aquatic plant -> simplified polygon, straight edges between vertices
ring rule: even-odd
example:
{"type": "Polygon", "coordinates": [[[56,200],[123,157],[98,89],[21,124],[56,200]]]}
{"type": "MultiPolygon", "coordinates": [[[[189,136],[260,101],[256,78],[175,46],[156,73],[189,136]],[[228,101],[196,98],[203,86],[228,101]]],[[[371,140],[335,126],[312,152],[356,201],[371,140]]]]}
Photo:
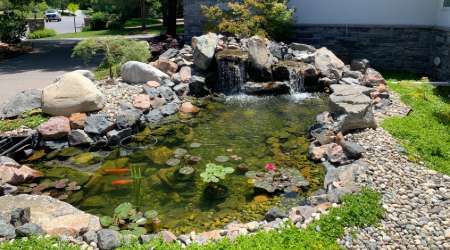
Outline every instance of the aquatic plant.
{"type": "Polygon", "coordinates": [[[273,172],[277,170],[277,168],[275,164],[273,163],[268,163],[265,165],[265,169],[270,172],[273,172]]]}
{"type": "Polygon", "coordinates": [[[204,172],[201,173],[200,176],[205,183],[219,183],[221,179],[222,180],[225,179],[226,175],[234,172],[234,169],[230,167],[223,167],[223,166],[211,163],[208,163],[204,172]]]}
{"type": "Polygon", "coordinates": [[[141,192],[142,176],[141,169],[138,167],[140,166],[132,166],[131,169],[130,174],[131,178],[133,181],[133,191],[135,203],[138,209],[141,205],[141,192]]]}

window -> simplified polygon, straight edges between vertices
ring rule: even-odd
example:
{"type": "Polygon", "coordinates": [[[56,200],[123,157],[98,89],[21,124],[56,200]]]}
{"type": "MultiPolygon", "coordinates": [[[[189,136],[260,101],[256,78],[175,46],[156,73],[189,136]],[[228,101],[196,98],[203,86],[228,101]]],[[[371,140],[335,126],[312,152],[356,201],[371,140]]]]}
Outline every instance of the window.
{"type": "Polygon", "coordinates": [[[450,0],[444,0],[443,5],[444,8],[450,8],[450,0]]]}

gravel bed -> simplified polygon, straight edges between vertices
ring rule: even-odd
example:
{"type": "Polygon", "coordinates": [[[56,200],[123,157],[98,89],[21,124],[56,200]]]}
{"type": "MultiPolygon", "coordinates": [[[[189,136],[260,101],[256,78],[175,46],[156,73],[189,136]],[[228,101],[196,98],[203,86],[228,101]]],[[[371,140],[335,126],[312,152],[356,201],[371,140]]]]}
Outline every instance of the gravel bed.
{"type": "MultiPolygon", "coordinates": [[[[370,187],[382,194],[383,207],[386,211],[385,216],[379,226],[360,229],[348,228],[344,238],[340,240],[341,245],[349,249],[450,249],[450,177],[425,167],[423,163],[413,163],[408,160],[403,148],[399,144],[390,134],[381,128],[375,130],[369,129],[346,136],[350,140],[356,142],[363,146],[366,151],[362,160],[366,162],[368,167],[367,173],[359,177],[357,181],[360,185],[370,187]]],[[[397,115],[406,115],[410,109],[399,101],[398,95],[393,94],[392,98],[393,104],[377,112],[376,119],[380,122],[386,117],[397,115]]]]}

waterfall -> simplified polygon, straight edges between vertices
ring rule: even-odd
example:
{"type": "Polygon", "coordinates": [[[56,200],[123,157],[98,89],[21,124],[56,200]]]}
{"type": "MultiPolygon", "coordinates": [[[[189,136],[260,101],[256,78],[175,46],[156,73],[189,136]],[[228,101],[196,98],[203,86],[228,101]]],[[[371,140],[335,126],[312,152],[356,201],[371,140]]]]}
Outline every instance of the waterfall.
{"type": "Polygon", "coordinates": [[[248,60],[248,56],[247,52],[242,51],[238,50],[226,50],[219,52],[216,56],[218,68],[218,80],[213,86],[214,91],[226,94],[236,94],[241,92],[242,87],[246,81],[246,65],[248,60]]]}

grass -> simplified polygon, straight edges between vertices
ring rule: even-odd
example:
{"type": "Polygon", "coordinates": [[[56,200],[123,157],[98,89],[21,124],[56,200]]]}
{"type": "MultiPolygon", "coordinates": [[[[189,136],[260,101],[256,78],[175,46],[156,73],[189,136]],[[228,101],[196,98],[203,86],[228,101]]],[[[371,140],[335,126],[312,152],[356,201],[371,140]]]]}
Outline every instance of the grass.
{"type": "MultiPolygon", "coordinates": [[[[150,27],[144,30],[137,28],[131,28],[111,30],[86,31],[74,33],[59,34],[51,38],[57,39],[80,38],[105,37],[112,36],[117,36],[140,35],[157,35],[161,34],[165,31],[165,27],[161,26],[153,26],[155,27],[150,27]]],[[[184,33],[184,26],[180,25],[177,28],[177,33],[184,33]]]]}
{"type": "Polygon", "coordinates": [[[37,39],[49,37],[53,37],[56,36],[56,31],[52,29],[50,29],[44,28],[46,29],[38,30],[37,30],[28,34],[27,37],[29,39],[37,39]]]}
{"type": "MultiPolygon", "coordinates": [[[[125,29],[126,28],[140,27],[142,22],[140,18],[134,18],[127,20],[124,25],[125,29]]],[[[161,24],[161,21],[157,19],[153,18],[146,18],[145,21],[146,25],[150,25],[161,24]]]]}
{"type": "MultiPolygon", "coordinates": [[[[368,189],[363,189],[361,193],[346,196],[343,200],[343,205],[338,208],[332,208],[328,214],[321,217],[321,219],[311,224],[305,229],[299,230],[292,226],[290,226],[280,231],[260,232],[251,236],[241,236],[234,242],[227,240],[223,240],[218,242],[205,245],[191,245],[186,249],[193,250],[219,250],[223,249],[232,250],[240,250],[253,249],[257,250],[314,249],[341,249],[337,242],[338,239],[344,236],[344,229],[352,227],[365,227],[377,224],[383,216],[384,211],[381,205],[381,199],[379,194],[368,189]]],[[[42,239],[35,239],[28,242],[15,241],[12,243],[5,243],[0,246],[0,250],[37,249],[55,249],[57,248],[40,248],[46,245],[45,241],[49,241],[48,245],[56,244],[54,240],[42,239]]],[[[142,245],[136,242],[118,249],[123,250],[145,250],[149,249],[170,250],[181,250],[182,248],[177,244],[167,244],[160,241],[155,241],[142,245]]],[[[73,249],[65,242],[59,249],[73,249]]]]}
{"type": "Polygon", "coordinates": [[[8,120],[0,120],[0,132],[10,131],[18,128],[22,126],[25,126],[31,128],[35,128],[37,127],[48,120],[48,117],[44,115],[43,114],[30,112],[25,114],[21,117],[16,119],[8,120]]]}
{"type": "Polygon", "coordinates": [[[424,161],[427,167],[448,175],[450,174],[450,100],[449,95],[450,91],[450,87],[445,87],[436,88],[429,84],[424,80],[417,81],[417,77],[401,75],[387,76],[389,89],[399,93],[403,102],[412,108],[412,113],[405,117],[395,117],[386,119],[381,126],[398,139],[407,152],[409,159],[416,162],[424,161]],[[403,80],[405,79],[415,79],[413,80],[403,80]]]}

